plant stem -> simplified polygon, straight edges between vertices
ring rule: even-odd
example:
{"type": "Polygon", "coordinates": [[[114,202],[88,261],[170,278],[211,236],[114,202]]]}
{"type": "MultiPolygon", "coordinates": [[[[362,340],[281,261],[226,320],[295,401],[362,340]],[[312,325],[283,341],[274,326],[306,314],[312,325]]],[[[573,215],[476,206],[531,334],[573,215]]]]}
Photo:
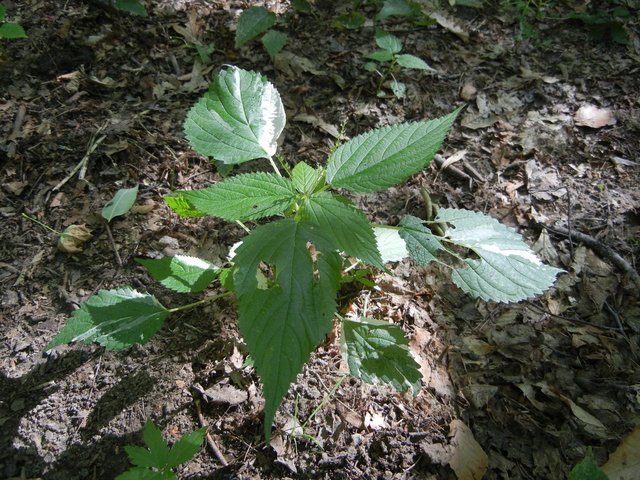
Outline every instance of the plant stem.
{"type": "Polygon", "coordinates": [[[22,215],[25,218],[33,222],[51,232],[59,236],[63,236],[62,232],[60,232],[46,225],[32,217],[31,217],[23,212],[22,215]]]}
{"type": "Polygon", "coordinates": [[[233,292],[229,291],[220,294],[204,298],[204,299],[188,304],[178,307],[167,310],[171,313],[175,313],[181,311],[188,310],[220,299],[229,296],[233,294],[233,292]]]}
{"type": "Polygon", "coordinates": [[[282,175],[279,170],[272,157],[268,157],[270,158],[268,159],[275,172],[278,176],[282,177],[282,175]]]}
{"type": "Polygon", "coordinates": [[[307,424],[334,396],[337,390],[346,378],[348,376],[345,374],[340,377],[333,386],[329,392],[325,395],[320,403],[313,411],[308,418],[301,427],[303,431],[307,424]]]}

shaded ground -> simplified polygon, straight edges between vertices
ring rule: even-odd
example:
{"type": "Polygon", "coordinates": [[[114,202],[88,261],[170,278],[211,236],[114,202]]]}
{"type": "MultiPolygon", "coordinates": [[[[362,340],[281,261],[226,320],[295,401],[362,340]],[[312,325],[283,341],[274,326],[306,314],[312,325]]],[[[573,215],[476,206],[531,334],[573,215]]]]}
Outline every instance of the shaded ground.
{"type": "Polygon", "coordinates": [[[29,40],[5,43],[0,72],[1,239],[0,384],[0,475],[4,478],[112,478],[128,467],[122,446],[140,443],[142,424],[151,416],[171,440],[200,426],[195,405],[198,385],[220,398],[202,404],[203,416],[230,466],[221,467],[207,448],[180,471],[180,478],[466,478],[450,455],[456,448],[464,465],[489,459],[486,478],[563,478],[591,445],[599,464],[640,421],[639,315],[638,286],[607,256],[544,227],[558,227],[586,233],[625,258],[632,269],[639,252],[640,69],[637,50],[593,37],[580,24],[542,23],[538,41],[518,41],[515,25],[489,9],[449,11],[469,39],[436,25],[424,29],[395,20],[385,27],[404,39],[406,51],[423,57],[438,73],[401,73],[408,88],[407,99],[376,98],[375,78],[364,72],[362,56],[374,50],[373,27],[341,31],[330,26],[344,2],[318,2],[313,15],[294,15],[283,1],[276,7],[288,20],[278,28],[291,36],[282,56],[272,63],[257,41],[236,51],[230,29],[243,2],[155,2],[149,18],[135,17],[72,0],[52,9],[49,1],[27,0],[8,10],[29,32],[29,40]],[[87,346],[64,347],[45,354],[42,350],[77,304],[99,289],[129,284],[153,293],[170,306],[187,302],[151,281],[132,259],[182,251],[220,263],[243,231],[213,219],[179,220],[161,201],[173,189],[198,188],[219,178],[207,160],[190,151],[180,132],[186,109],[203,93],[211,73],[224,63],[264,72],[281,92],[289,117],[281,149],[287,161],[323,162],[342,124],[348,137],[383,124],[440,116],[465,101],[470,105],[443,148],[442,159],[461,157],[454,165],[463,175],[433,165],[399,189],[358,199],[376,220],[393,223],[406,213],[419,214],[423,207],[418,188],[427,187],[442,205],[482,210],[521,231],[547,261],[568,271],[546,296],[516,305],[498,305],[472,301],[450,286],[446,272],[398,263],[392,276],[379,276],[381,289],[345,299],[342,309],[388,319],[404,326],[422,366],[425,388],[415,399],[348,379],[331,396],[327,395],[343,373],[336,338],[324,342],[281,407],[275,425],[281,430],[304,424],[304,435],[276,435],[270,447],[262,444],[262,403],[256,373],[242,366],[245,354],[235,326],[233,302],[223,301],[172,319],[149,344],[114,353],[87,346]],[[118,188],[140,184],[138,204],[130,215],[112,223],[113,235],[124,266],[119,266],[98,212],[118,188]],[[95,235],[81,254],[58,253],[53,235],[21,216],[22,212],[60,231],[72,223],[87,223],[95,235]],[[586,103],[611,110],[612,120],[596,129],[578,125],[574,115],[586,103]],[[210,65],[197,63],[193,40],[216,45],[210,65]],[[86,154],[88,159],[84,181],[75,176],[61,183],[86,154]]]}

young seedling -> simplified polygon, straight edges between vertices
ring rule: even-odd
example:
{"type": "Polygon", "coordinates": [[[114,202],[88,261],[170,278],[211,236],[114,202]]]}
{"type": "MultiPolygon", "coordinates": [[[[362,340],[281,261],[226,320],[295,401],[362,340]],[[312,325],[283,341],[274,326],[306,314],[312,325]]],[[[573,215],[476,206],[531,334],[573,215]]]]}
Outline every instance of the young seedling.
{"type": "Polygon", "coordinates": [[[150,419],[146,422],[143,432],[143,438],[147,447],[131,446],[125,446],[125,450],[133,466],[127,471],[117,476],[115,480],[177,480],[177,476],[173,473],[172,469],[190,460],[200,451],[206,431],[206,426],[181,437],[171,448],[164,440],[160,431],[150,419]]]}
{"type": "Polygon", "coordinates": [[[14,39],[27,38],[27,35],[25,31],[22,26],[17,23],[13,22],[9,22],[5,21],[6,15],[6,7],[0,3],[0,39],[4,38],[7,39],[14,39]]]}
{"type": "Polygon", "coordinates": [[[379,77],[377,85],[377,96],[382,97],[386,96],[383,87],[389,87],[396,98],[401,99],[405,97],[406,93],[406,84],[397,80],[395,75],[402,69],[413,69],[427,71],[435,71],[425,61],[416,56],[409,54],[402,54],[402,43],[400,39],[394,35],[384,31],[378,30],[375,35],[376,44],[381,49],[369,54],[365,58],[375,61],[365,63],[365,69],[370,72],[375,72],[379,77]]]}
{"type": "MultiPolygon", "coordinates": [[[[336,192],[380,192],[401,183],[427,166],[439,149],[461,108],[437,119],[392,125],[361,134],[340,145],[330,154],[326,167],[297,163],[284,178],[273,160],[286,122],[283,104],[275,87],[260,74],[232,67],[217,73],[207,93],[190,109],[184,126],[187,139],[195,150],[230,166],[258,159],[268,159],[274,171],[237,174],[204,189],[174,192],[165,201],[178,215],[189,217],[207,215],[241,223],[249,232],[234,251],[230,266],[221,269],[202,259],[175,256],[153,261],[140,261],[154,278],[170,289],[191,292],[200,291],[217,279],[229,291],[169,310],[153,296],[128,287],[100,291],[85,301],[46,348],[77,341],[97,342],[111,350],[148,341],[169,315],[233,294],[237,301],[240,331],[262,383],[265,400],[264,434],[268,440],[277,408],[310,355],[331,329],[337,306],[336,298],[345,265],[357,261],[383,271],[386,263],[409,256],[422,266],[435,261],[451,269],[454,284],[475,298],[513,303],[549,289],[560,270],[542,264],[518,234],[488,216],[464,210],[441,208],[435,219],[427,221],[407,214],[398,225],[373,225],[349,198],[336,192]],[[444,234],[435,235],[429,227],[433,223],[446,226],[444,234]],[[270,217],[271,223],[251,223],[270,217]]],[[[421,383],[417,365],[409,354],[402,331],[395,325],[370,319],[343,320],[343,348],[351,373],[369,382],[386,384],[416,393],[421,383]]]]}
{"type": "Polygon", "coordinates": [[[145,17],[148,15],[147,11],[144,5],[138,0],[116,0],[115,4],[115,8],[124,11],[137,15],[145,17]]]}
{"type": "Polygon", "coordinates": [[[122,261],[115,243],[109,224],[113,218],[126,214],[132,207],[136,199],[138,191],[138,186],[136,185],[135,187],[127,189],[119,189],[114,196],[103,208],[101,214],[106,221],[105,225],[108,236],[116,257],[119,266],[123,265],[122,261]]]}
{"type": "Polygon", "coordinates": [[[242,12],[238,21],[235,38],[235,47],[239,48],[251,40],[264,33],[262,40],[264,48],[272,59],[280,52],[287,42],[288,38],[286,34],[272,29],[276,22],[277,17],[275,13],[271,12],[264,7],[259,6],[255,6],[247,9],[242,12]]]}

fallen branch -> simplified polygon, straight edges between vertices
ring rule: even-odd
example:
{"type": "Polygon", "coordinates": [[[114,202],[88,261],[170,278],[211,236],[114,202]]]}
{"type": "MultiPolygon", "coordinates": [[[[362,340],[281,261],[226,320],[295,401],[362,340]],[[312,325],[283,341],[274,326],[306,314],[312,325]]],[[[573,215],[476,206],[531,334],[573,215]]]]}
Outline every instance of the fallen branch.
{"type": "MultiPolygon", "coordinates": [[[[208,445],[220,463],[224,466],[228,466],[229,464],[224,456],[213,439],[209,432],[207,431],[205,436],[208,445]]],[[[198,418],[202,427],[208,427],[201,410],[200,401],[199,399],[195,399],[194,401],[198,418]]],[[[202,388],[198,384],[198,389],[195,385],[193,389],[202,395],[202,388]]]]}
{"type": "Polygon", "coordinates": [[[633,266],[611,248],[589,235],[578,231],[566,229],[562,227],[553,227],[545,226],[543,227],[552,233],[566,237],[573,242],[575,241],[580,242],[590,248],[602,258],[610,260],[616,267],[629,276],[638,288],[640,288],[640,276],[633,266]]]}

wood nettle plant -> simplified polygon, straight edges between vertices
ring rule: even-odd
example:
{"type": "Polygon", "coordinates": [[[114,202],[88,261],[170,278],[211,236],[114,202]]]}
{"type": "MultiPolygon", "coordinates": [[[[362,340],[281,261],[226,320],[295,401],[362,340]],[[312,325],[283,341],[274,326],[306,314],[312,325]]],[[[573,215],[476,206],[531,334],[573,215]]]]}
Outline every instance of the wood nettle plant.
{"type": "MultiPolygon", "coordinates": [[[[336,314],[336,298],[345,266],[357,261],[383,271],[386,263],[409,256],[422,266],[435,261],[451,269],[454,284],[475,298],[511,303],[540,293],[551,286],[559,270],[542,264],[517,233],[480,212],[442,208],[435,219],[428,221],[406,215],[397,226],[373,225],[351,200],[335,191],[379,192],[400,183],[427,166],[443,142],[461,107],[442,118],[382,127],[360,135],[337,147],[329,157],[326,167],[313,167],[301,161],[282,176],[274,160],[278,139],[285,125],[285,112],[277,89],[262,75],[231,66],[215,75],[208,92],[189,110],[184,127],[187,140],[197,152],[230,165],[267,158],[275,171],[237,174],[204,189],[174,192],[164,200],[178,214],[184,217],[209,215],[236,222],[250,222],[272,217],[272,222],[257,224],[235,249],[230,266],[222,268],[200,258],[178,255],[155,259],[137,259],[160,284],[179,292],[201,292],[217,279],[229,291],[175,308],[166,308],[153,296],[128,287],[100,291],[82,303],[46,348],[77,341],[96,342],[108,349],[119,349],[148,341],[171,313],[192,308],[227,295],[235,295],[239,316],[239,328],[262,384],[265,401],[264,437],[269,438],[276,410],[313,350],[329,332],[336,314]],[[437,236],[429,227],[436,224],[445,227],[437,236]]],[[[352,374],[368,382],[389,384],[399,390],[419,391],[421,378],[401,328],[379,319],[341,319],[342,351],[352,374]]]]}

